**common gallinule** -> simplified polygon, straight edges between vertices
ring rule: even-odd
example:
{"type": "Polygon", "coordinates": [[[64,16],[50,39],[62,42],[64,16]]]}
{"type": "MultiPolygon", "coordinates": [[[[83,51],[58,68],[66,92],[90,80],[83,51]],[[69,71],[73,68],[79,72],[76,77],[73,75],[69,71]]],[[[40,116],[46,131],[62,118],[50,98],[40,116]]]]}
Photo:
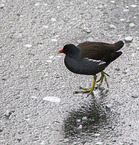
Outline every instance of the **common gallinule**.
{"type": "Polygon", "coordinates": [[[74,93],[88,93],[88,95],[92,93],[93,93],[93,91],[97,77],[96,74],[100,72],[101,72],[101,76],[99,80],[96,82],[100,82],[97,87],[98,88],[102,83],[104,78],[107,85],[108,86],[106,75],[109,76],[108,74],[103,71],[110,63],[119,57],[122,53],[121,51],[117,51],[122,48],[124,44],[122,41],[118,41],[117,43],[111,44],[100,42],[83,42],[76,46],[72,44],[68,44],[64,46],[64,48],[57,52],[59,53],[63,53],[66,55],[64,61],[64,62],[66,66],[71,72],[79,74],[90,75],[94,75],[94,79],[91,88],[84,88],[80,87],[85,91],[77,91],[74,93]]]}

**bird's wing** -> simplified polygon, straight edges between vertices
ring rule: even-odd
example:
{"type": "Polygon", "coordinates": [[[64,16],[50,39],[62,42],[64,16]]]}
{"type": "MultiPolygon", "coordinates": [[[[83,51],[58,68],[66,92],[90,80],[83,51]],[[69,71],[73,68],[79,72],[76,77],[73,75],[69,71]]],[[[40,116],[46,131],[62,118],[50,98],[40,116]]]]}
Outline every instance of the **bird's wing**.
{"type": "Polygon", "coordinates": [[[110,59],[112,53],[115,52],[116,46],[113,44],[104,43],[100,42],[85,42],[81,43],[78,45],[77,46],[79,49],[80,47],[81,53],[82,58],[86,58],[90,59],[99,60],[106,62],[110,59]]]}

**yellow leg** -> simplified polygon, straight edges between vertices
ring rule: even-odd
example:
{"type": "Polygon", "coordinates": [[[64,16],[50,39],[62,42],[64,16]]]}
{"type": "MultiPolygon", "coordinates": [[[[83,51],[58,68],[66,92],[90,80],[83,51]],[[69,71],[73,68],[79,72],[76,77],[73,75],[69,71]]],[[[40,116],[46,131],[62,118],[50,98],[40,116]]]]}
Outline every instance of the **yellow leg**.
{"type": "Polygon", "coordinates": [[[94,78],[91,88],[92,91],[94,88],[97,77],[98,76],[94,75],[94,78]]]}
{"type": "Polygon", "coordinates": [[[105,77],[105,82],[106,82],[108,89],[109,87],[106,76],[105,77]]]}
{"type": "Polygon", "coordinates": [[[92,93],[93,95],[93,92],[95,84],[97,77],[98,76],[94,75],[94,78],[91,88],[83,88],[81,87],[79,88],[85,90],[83,91],[77,91],[73,92],[77,94],[78,93],[88,93],[88,95],[86,96],[88,96],[92,93]]]}
{"type": "Polygon", "coordinates": [[[106,75],[109,76],[108,74],[103,71],[102,70],[101,75],[100,79],[96,82],[100,82],[97,87],[98,89],[100,87],[103,81],[104,78],[107,85],[108,88],[109,86],[107,80],[106,75]]]}
{"type": "Polygon", "coordinates": [[[94,96],[93,92],[95,85],[95,84],[97,77],[98,76],[94,75],[94,79],[92,85],[90,89],[90,91],[87,96],[88,96],[92,93],[94,96]]]}

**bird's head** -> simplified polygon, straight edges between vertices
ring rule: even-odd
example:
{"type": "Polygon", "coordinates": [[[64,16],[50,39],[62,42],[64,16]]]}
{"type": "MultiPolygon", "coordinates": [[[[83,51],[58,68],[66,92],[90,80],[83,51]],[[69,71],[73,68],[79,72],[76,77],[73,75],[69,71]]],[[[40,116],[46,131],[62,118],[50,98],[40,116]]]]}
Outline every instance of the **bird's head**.
{"type": "Polygon", "coordinates": [[[57,52],[58,53],[63,53],[67,55],[68,56],[74,55],[75,54],[79,52],[79,49],[73,44],[67,44],[63,47],[64,48],[57,52]]]}

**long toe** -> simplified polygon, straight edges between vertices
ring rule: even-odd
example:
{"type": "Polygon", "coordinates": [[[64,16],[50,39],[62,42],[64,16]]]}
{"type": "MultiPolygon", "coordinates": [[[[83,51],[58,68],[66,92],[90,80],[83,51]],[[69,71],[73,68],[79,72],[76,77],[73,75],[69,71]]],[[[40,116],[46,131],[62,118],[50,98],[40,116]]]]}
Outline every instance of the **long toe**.
{"type": "Polygon", "coordinates": [[[110,75],[103,71],[103,74],[108,76],[109,78],[110,76],[110,75]]]}
{"type": "Polygon", "coordinates": [[[93,89],[89,88],[84,88],[87,90],[79,91],[75,91],[74,94],[84,93],[82,94],[87,93],[88,93],[87,96],[87,97],[92,94],[92,96],[94,96],[93,89]]]}
{"type": "Polygon", "coordinates": [[[109,84],[108,84],[106,76],[105,77],[105,81],[107,85],[108,89],[109,88],[109,84]]]}
{"type": "Polygon", "coordinates": [[[90,89],[82,91],[75,91],[74,94],[85,93],[89,93],[90,91],[90,89]]]}
{"type": "Polygon", "coordinates": [[[86,88],[80,87],[80,89],[85,90],[90,90],[92,88],[86,88]]]}
{"type": "Polygon", "coordinates": [[[91,93],[93,97],[94,95],[94,93],[92,89],[91,89],[89,93],[88,92],[87,97],[88,97],[91,93]]]}
{"type": "Polygon", "coordinates": [[[100,82],[97,86],[98,89],[101,85],[103,81],[104,76],[101,76],[100,81],[98,82],[100,82]]]}

